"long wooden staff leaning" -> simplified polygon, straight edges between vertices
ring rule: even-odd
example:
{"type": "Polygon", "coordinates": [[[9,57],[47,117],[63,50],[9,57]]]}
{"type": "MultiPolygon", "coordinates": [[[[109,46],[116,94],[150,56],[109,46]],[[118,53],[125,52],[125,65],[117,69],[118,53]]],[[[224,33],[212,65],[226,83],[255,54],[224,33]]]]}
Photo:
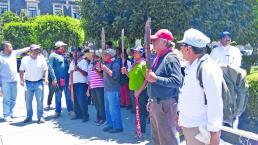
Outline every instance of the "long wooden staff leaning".
{"type": "Polygon", "coordinates": [[[124,51],[125,53],[124,40],[124,29],[122,29],[121,36],[121,45],[122,53],[121,57],[122,61],[122,67],[124,67],[125,60],[124,51]]]}
{"type": "MultiPolygon", "coordinates": [[[[105,36],[105,30],[102,26],[101,37],[101,48],[103,53],[102,54],[104,53],[106,47],[105,36]]],[[[101,65],[103,63],[103,59],[101,56],[101,65]]]]}
{"type": "MultiPolygon", "coordinates": [[[[73,70],[70,74],[70,86],[71,84],[70,88],[71,98],[72,102],[74,102],[74,95],[73,80],[73,70]]],[[[74,61],[74,69],[77,65],[77,57],[78,43],[78,38],[76,34],[75,39],[75,53],[74,51],[75,54],[73,59],[74,61]]]]}

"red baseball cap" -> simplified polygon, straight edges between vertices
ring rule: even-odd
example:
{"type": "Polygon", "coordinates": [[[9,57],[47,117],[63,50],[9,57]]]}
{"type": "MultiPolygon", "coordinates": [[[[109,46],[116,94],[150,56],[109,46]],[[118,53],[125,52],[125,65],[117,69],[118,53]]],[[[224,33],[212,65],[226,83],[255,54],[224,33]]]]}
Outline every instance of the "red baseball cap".
{"type": "Polygon", "coordinates": [[[155,34],[150,36],[150,37],[153,41],[153,39],[161,38],[166,40],[173,41],[174,39],[173,35],[172,34],[169,30],[165,29],[160,29],[160,30],[155,33],[155,34]]]}

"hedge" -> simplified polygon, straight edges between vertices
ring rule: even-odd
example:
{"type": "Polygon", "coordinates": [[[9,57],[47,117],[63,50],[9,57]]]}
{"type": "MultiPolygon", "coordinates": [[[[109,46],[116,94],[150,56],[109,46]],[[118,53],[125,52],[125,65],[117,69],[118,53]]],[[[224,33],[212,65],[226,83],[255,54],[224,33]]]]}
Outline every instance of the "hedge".
{"type": "Polygon", "coordinates": [[[258,107],[258,68],[257,66],[255,71],[254,69],[252,73],[251,71],[251,74],[247,76],[247,80],[249,85],[249,98],[247,107],[249,116],[249,118],[253,120],[257,120],[258,122],[258,109],[257,111],[258,107]]]}
{"type": "Polygon", "coordinates": [[[21,48],[33,43],[37,43],[37,37],[36,37],[34,29],[35,25],[34,23],[30,23],[28,22],[24,23],[18,22],[12,22],[5,24],[3,28],[3,35],[5,39],[6,40],[11,42],[14,48],[21,48]]]}
{"type": "Polygon", "coordinates": [[[82,43],[84,39],[84,32],[80,25],[80,21],[76,19],[70,17],[50,15],[43,15],[35,18],[35,19],[24,22],[13,22],[5,24],[3,30],[5,40],[10,41],[13,45],[14,48],[19,48],[23,47],[28,46],[33,43],[42,44],[40,45],[44,48],[53,48],[55,42],[61,40],[70,45],[75,45],[75,37],[77,37],[80,45],[82,43]]]}
{"type": "Polygon", "coordinates": [[[79,40],[79,44],[83,44],[82,43],[84,39],[84,32],[80,25],[80,21],[76,19],[69,17],[50,15],[45,15],[43,16],[38,16],[34,21],[35,24],[36,22],[35,29],[35,30],[38,40],[39,43],[46,48],[50,48],[53,47],[54,42],[61,40],[70,45],[75,45],[75,39],[76,35],[79,40]]]}

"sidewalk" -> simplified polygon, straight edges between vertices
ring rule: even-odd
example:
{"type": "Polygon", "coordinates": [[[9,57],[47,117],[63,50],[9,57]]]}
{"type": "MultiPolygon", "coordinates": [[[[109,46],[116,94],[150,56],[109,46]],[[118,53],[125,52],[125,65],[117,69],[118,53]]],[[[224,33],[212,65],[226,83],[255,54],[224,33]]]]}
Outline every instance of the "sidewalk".
{"type": "MultiPolygon", "coordinates": [[[[64,108],[60,118],[56,119],[57,120],[53,119],[54,111],[55,110],[45,111],[44,114],[46,122],[42,124],[37,124],[36,111],[36,103],[35,98],[33,102],[34,111],[33,122],[28,124],[24,124],[23,121],[26,116],[26,112],[23,88],[19,87],[19,89],[16,106],[14,110],[14,115],[16,116],[11,123],[3,122],[2,115],[2,97],[0,97],[0,145],[95,145],[100,145],[104,144],[109,145],[115,145],[120,144],[129,145],[133,144],[148,145],[150,144],[150,131],[149,124],[147,129],[146,140],[138,144],[134,136],[135,127],[134,114],[130,113],[130,110],[122,109],[123,124],[124,130],[122,133],[114,134],[107,133],[102,131],[103,126],[98,126],[94,124],[95,116],[95,109],[93,105],[89,105],[90,120],[86,123],[82,123],[81,120],[71,120],[64,106],[64,108]]],[[[47,98],[46,96],[47,92],[48,91],[46,86],[44,104],[45,106],[47,98]]],[[[62,105],[65,105],[65,100],[66,99],[62,98],[62,105]]],[[[53,108],[54,98],[52,102],[52,106],[53,108]]]]}

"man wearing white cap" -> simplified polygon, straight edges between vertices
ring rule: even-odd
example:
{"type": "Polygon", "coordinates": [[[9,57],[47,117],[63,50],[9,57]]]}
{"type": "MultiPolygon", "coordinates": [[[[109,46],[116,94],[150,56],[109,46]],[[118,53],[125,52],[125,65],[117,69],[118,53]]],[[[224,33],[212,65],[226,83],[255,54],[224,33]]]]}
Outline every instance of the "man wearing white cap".
{"type": "Polygon", "coordinates": [[[200,133],[198,127],[203,126],[207,129],[211,137],[208,144],[213,145],[219,145],[220,135],[220,128],[222,124],[223,118],[223,104],[221,95],[222,93],[222,82],[223,76],[222,71],[218,65],[213,62],[208,54],[205,54],[206,46],[211,40],[201,32],[192,28],[184,32],[183,40],[179,41],[180,45],[180,49],[183,55],[183,57],[188,63],[185,69],[185,74],[184,83],[181,89],[181,93],[179,95],[179,123],[183,130],[187,145],[206,145],[195,138],[196,135],[200,133]],[[202,73],[203,89],[200,85],[200,83],[197,77],[197,70],[200,63],[205,60],[210,62],[203,65],[202,73]]]}
{"type": "Polygon", "coordinates": [[[40,54],[40,46],[38,45],[34,45],[34,44],[30,46],[31,54],[27,56],[22,59],[20,69],[19,67],[20,73],[20,82],[23,87],[24,85],[27,115],[26,120],[25,118],[24,123],[26,123],[32,121],[33,111],[32,106],[33,96],[35,95],[37,103],[37,113],[38,123],[44,123],[45,121],[43,117],[43,105],[44,93],[43,76],[44,78],[46,83],[48,83],[48,70],[47,63],[43,55],[40,54]]]}
{"type": "MultiPolygon", "coordinates": [[[[49,59],[49,64],[51,70],[53,70],[48,72],[52,73],[51,72],[53,73],[49,76],[53,76],[52,80],[54,81],[50,82],[56,88],[55,91],[55,113],[54,118],[60,117],[62,108],[61,105],[62,92],[65,90],[65,95],[67,110],[69,113],[69,114],[73,115],[73,109],[69,91],[68,92],[69,79],[68,68],[69,66],[68,61],[64,56],[65,50],[65,46],[67,46],[68,45],[61,41],[57,41],[55,44],[55,50],[50,54],[49,59]]],[[[49,97],[48,101],[48,105],[52,104],[51,103],[51,99],[49,97]]]]}

